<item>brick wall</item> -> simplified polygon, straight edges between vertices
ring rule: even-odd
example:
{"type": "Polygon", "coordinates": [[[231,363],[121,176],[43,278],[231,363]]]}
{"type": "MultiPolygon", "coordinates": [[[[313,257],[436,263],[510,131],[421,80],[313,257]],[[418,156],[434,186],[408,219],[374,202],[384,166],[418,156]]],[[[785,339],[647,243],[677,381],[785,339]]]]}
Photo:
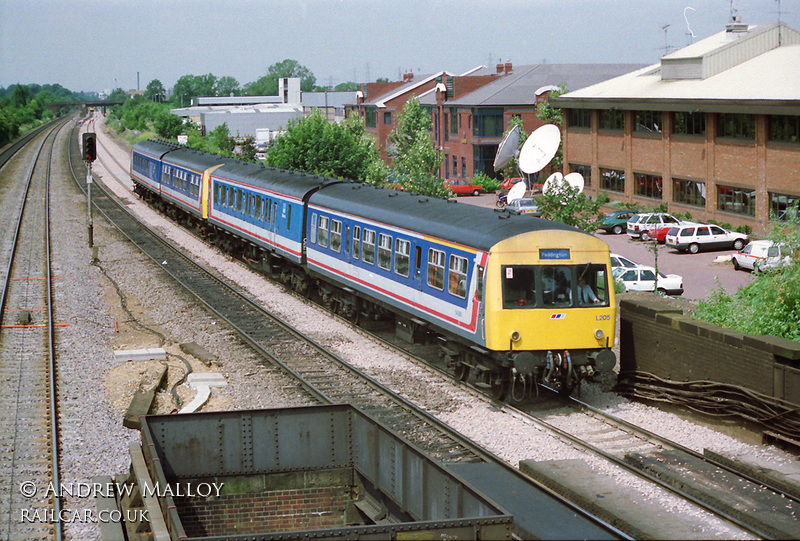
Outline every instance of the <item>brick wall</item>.
{"type": "Polygon", "coordinates": [[[706,380],[740,386],[776,398],[800,405],[800,343],[774,337],[756,336],[726,329],[685,316],[682,312],[654,298],[650,300],[620,300],[620,373],[636,371],[650,373],[664,379],[675,381],[691,381],[706,380]]]}
{"type": "Polygon", "coordinates": [[[351,501],[351,472],[347,470],[334,475],[329,472],[305,472],[216,479],[215,482],[223,486],[219,497],[188,497],[174,498],[185,533],[190,537],[223,536],[342,527],[346,526],[346,511],[351,501]]]}

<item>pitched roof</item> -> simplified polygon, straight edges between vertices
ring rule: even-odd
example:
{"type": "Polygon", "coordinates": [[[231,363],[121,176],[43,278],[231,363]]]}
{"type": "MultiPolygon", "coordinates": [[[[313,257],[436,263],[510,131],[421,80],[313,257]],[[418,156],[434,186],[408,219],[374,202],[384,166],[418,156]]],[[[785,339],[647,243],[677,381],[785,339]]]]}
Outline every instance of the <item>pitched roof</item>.
{"type": "Polygon", "coordinates": [[[371,99],[363,103],[363,106],[375,106],[379,108],[385,107],[387,102],[392,99],[398,97],[435,80],[438,76],[451,76],[450,72],[442,71],[431,74],[415,76],[414,79],[387,93],[371,99]]]}

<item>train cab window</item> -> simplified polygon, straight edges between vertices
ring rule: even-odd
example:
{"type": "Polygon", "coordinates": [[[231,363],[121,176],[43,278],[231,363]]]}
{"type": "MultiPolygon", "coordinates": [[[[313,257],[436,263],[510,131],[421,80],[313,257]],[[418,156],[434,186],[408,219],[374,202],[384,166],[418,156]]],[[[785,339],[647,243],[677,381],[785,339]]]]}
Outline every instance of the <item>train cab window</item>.
{"type": "Polygon", "coordinates": [[[353,226],[352,248],[352,256],[355,260],[360,258],[361,230],[360,226],[353,226]]]}
{"type": "Polygon", "coordinates": [[[608,306],[609,302],[609,291],[607,270],[604,265],[590,265],[577,266],[577,298],[579,306],[608,306]]]}
{"type": "Polygon", "coordinates": [[[381,233],[378,236],[379,243],[378,244],[378,266],[383,269],[387,270],[391,270],[392,248],[392,236],[381,233]]]}
{"type": "Polygon", "coordinates": [[[431,287],[440,290],[444,290],[444,275],[445,255],[444,251],[438,250],[431,248],[428,252],[428,261],[427,284],[431,287]]]}
{"type": "Polygon", "coordinates": [[[322,247],[328,247],[329,223],[329,218],[325,216],[320,216],[319,219],[318,231],[317,240],[317,244],[322,247]]]}
{"type": "Polygon", "coordinates": [[[544,266],[542,269],[542,294],[544,307],[563,307],[572,305],[572,281],[570,268],[565,266],[544,266]]]}
{"type": "Polygon", "coordinates": [[[341,252],[342,236],[342,222],[338,220],[331,220],[330,237],[330,248],[336,252],[341,252]]]}
{"type": "Polygon", "coordinates": [[[395,242],[395,273],[404,277],[409,277],[410,261],[410,242],[406,240],[398,238],[395,242]]]}
{"type": "Polygon", "coordinates": [[[466,298],[467,259],[463,257],[452,254],[449,259],[448,282],[448,290],[450,294],[462,298],[466,298]]]}
{"type": "Polygon", "coordinates": [[[530,308],[536,306],[536,276],[535,267],[531,266],[505,266],[501,268],[502,276],[503,306],[505,309],[520,308],[530,308]]]}
{"type": "Polygon", "coordinates": [[[376,235],[374,230],[365,229],[363,235],[363,247],[362,245],[363,254],[362,258],[365,263],[370,264],[374,264],[375,254],[375,235],[376,235]]]}

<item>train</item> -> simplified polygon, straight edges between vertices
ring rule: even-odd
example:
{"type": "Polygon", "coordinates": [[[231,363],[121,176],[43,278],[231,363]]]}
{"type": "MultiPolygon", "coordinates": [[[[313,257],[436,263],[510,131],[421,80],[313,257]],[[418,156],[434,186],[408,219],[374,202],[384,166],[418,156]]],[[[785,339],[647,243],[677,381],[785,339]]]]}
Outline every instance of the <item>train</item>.
{"type": "Polygon", "coordinates": [[[193,229],[220,248],[304,296],[313,296],[331,311],[355,323],[393,322],[398,336],[410,341],[438,343],[441,359],[455,378],[484,388],[499,400],[520,400],[537,392],[540,383],[567,395],[596,373],[612,371],[617,363],[614,351],[616,307],[608,244],[598,238],[563,223],[389,189],[351,181],[273,168],[187,148],[170,142],[150,140],[132,146],[130,174],[137,196],[181,224],[193,229]]]}

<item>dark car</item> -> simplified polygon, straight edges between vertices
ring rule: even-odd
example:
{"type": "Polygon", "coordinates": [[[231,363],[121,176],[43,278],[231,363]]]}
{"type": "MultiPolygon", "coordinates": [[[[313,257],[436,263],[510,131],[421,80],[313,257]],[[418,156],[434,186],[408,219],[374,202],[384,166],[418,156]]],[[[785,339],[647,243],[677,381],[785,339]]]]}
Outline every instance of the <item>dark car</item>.
{"type": "Polygon", "coordinates": [[[633,210],[618,210],[606,214],[603,222],[600,228],[608,233],[619,234],[626,232],[626,225],[629,219],[633,217],[637,212],[633,210]]]}
{"type": "Polygon", "coordinates": [[[461,179],[449,179],[445,181],[445,186],[456,195],[466,195],[464,194],[478,195],[483,192],[483,187],[472,184],[465,180],[461,179]]]}

